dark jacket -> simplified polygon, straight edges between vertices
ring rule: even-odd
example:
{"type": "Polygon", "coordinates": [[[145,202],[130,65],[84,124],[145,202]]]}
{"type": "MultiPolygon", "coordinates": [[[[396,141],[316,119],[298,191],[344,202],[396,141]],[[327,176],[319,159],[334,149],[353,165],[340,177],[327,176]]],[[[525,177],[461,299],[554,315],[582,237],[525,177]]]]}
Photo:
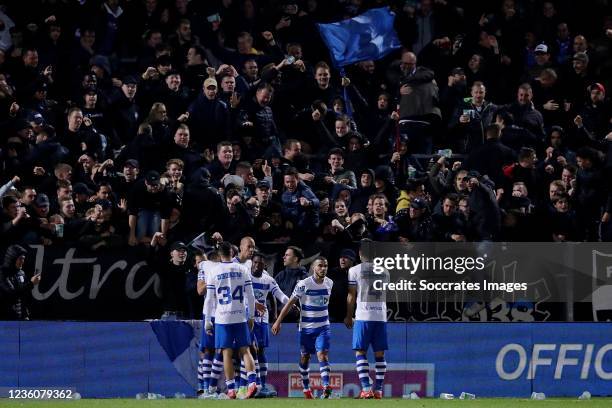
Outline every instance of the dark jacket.
{"type": "Polygon", "coordinates": [[[27,306],[27,300],[32,289],[33,285],[26,275],[24,271],[15,267],[15,262],[17,258],[27,253],[26,249],[18,245],[12,245],[7,250],[5,254],[3,263],[0,269],[0,320],[29,320],[29,312],[27,306]]]}
{"type": "Polygon", "coordinates": [[[282,194],[282,214],[284,219],[290,221],[294,224],[294,229],[299,229],[303,231],[311,231],[317,228],[319,224],[319,200],[308,186],[304,183],[299,181],[296,191],[292,192],[285,190],[282,194]],[[300,203],[300,197],[304,197],[310,201],[311,205],[307,207],[303,207],[300,203]]]}
{"type": "Polygon", "coordinates": [[[189,106],[188,111],[190,114],[189,122],[190,126],[193,130],[191,134],[194,136],[194,140],[197,145],[203,147],[215,147],[217,143],[224,140],[228,140],[231,134],[231,128],[229,111],[227,105],[219,99],[209,100],[202,92],[193,103],[189,106]]]}
{"type": "Polygon", "coordinates": [[[475,148],[485,143],[486,137],[486,127],[494,122],[494,116],[497,109],[497,106],[489,102],[485,101],[480,111],[472,103],[471,98],[465,98],[455,110],[448,126],[455,130],[459,139],[458,144],[461,151],[466,152],[470,152],[475,148]],[[470,121],[464,124],[459,121],[460,116],[465,112],[470,115],[470,121]]]}
{"type": "Polygon", "coordinates": [[[285,268],[274,277],[279,287],[283,293],[290,298],[297,283],[297,282],[308,277],[308,274],[306,270],[303,266],[300,266],[296,268],[285,268]]]}
{"type": "Polygon", "coordinates": [[[503,172],[503,166],[514,163],[515,157],[514,151],[508,147],[504,145],[497,139],[489,139],[481,146],[472,151],[468,157],[466,163],[466,168],[477,171],[483,175],[487,175],[494,181],[496,185],[501,186],[505,180],[503,172]]]}
{"type": "Polygon", "coordinates": [[[401,85],[407,85],[412,88],[412,92],[408,95],[401,95],[400,100],[400,117],[403,119],[415,119],[425,117],[429,115],[441,116],[441,112],[437,105],[438,103],[438,87],[434,81],[434,72],[428,68],[422,67],[417,67],[414,73],[406,76],[402,80],[401,85]]]}
{"type": "Polygon", "coordinates": [[[514,116],[514,120],[516,124],[527,129],[535,135],[542,138],[544,137],[544,124],[542,114],[536,109],[532,103],[521,105],[516,102],[507,106],[510,112],[514,116]]]}
{"type": "Polygon", "coordinates": [[[476,236],[474,238],[479,241],[484,240],[494,240],[499,233],[501,228],[501,215],[495,194],[492,190],[481,183],[472,190],[469,197],[470,221],[475,231],[476,236]]]}

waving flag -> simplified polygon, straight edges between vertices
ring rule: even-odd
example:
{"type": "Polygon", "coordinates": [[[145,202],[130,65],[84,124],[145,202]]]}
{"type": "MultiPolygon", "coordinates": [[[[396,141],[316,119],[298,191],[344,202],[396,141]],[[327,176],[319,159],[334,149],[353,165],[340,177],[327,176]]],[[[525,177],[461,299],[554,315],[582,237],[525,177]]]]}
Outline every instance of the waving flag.
{"type": "Polygon", "coordinates": [[[328,24],[318,24],[318,28],[326,45],[329,49],[333,61],[336,67],[340,67],[366,60],[376,60],[382,58],[392,51],[401,48],[401,44],[393,27],[395,15],[387,7],[370,10],[353,18],[328,24]]]}

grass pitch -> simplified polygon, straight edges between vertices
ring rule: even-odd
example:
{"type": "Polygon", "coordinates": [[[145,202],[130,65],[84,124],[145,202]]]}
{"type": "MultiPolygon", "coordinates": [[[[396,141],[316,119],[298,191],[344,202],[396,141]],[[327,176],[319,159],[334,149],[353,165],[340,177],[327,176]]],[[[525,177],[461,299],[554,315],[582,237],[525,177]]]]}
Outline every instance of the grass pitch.
{"type": "Polygon", "coordinates": [[[277,398],[275,399],[262,399],[227,401],[184,399],[147,400],[125,399],[90,399],[55,401],[18,400],[0,399],[0,407],[49,408],[150,408],[172,407],[181,408],[197,407],[218,408],[233,406],[239,406],[251,408],[287,408],[288,404],[292,408],[313,407],[311,406],[335,408],[345,407],[350,404],[352,408],[369,407],[397,407],[432,408],[473,407],[482,408],[486,407],[503,408],[529,407],[548,408],[571,407],[586,408],[612,407],[612,398],[596,398],[589,400],[554,398],[537,401],[525,399],[517,399],[487,398],[472,400],[446,400],[432,399],[410,400],[395,399],[373,400],[355,400],[346,398],[326,400],[306,400],[294,398],[277,398]]]}

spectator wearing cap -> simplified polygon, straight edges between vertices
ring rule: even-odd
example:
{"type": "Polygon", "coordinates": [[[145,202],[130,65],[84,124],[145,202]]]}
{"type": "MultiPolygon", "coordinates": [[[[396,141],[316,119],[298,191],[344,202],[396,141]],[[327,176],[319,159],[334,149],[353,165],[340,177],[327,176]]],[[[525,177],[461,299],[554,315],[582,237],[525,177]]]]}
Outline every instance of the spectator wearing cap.
{"type": "Polygon", "coordinates": [[[453,144],[458,147],[459,152],[463,153],[472,152],[475,148],[484,144],[486,139],[486,129],[490,124],[494,122],[494,116],[497,106],[486,100],[486,87],[482,82],[476,81],[471,88],[471,98],[466,98],[457,106],[449,123],[449,127],[452,131],[456,139],[453,144]]]}
{"type": "Polygon", "coordinates": [[[355,265],[356,259],[355,251],[351,249],[341,249],[338,259],[338,266],[330,269],[327,276],[333,280],[334,284],[329,301],[330,320],[334,322],[341,322],[346,314],[346,298],[348,291],[348,270],[355,265]]]}
{"type": "Polygon", "coordinates": [[[395,222],[398,228],[399,241],[405,240],[409,242],[425,242],[432,241],[434,236],[434,230],[428,204],[424,197],[416,197],[411,200],[410,207],[407,211],[403,210],[395,216],[395,222]]]}
{"type": "Polygon", "coordinates": [[[569,100],[574,108],[582,106],[587,100],[587,96],[586,91],[588,86],[594,81],[591,75],[590,58],[586,52],[576,52],[573,56],[568,69],[564,80],[565,88],[564,90],[567,95],[569,100]]]}
{"type": "Polygon", "coordinates": [[[163,313],[161,318],[183,318],[187,311],[186,294],[185,292],[187,275],[191,272],[191,267],[187,262],[188,248],[185,243],[181,241],[177,241],[167,246],[167,240],[165,235],[157,231],[153,236],[150,243],[151,251],[148,260],[149,265],[155,265],[157,273],[159,274],[162,294],[161,300],[163,313]]]}
{"type": "Polygon", "coordinates": [[[231,127],[229,109],[227,105],[217,97],[218,91],[218,86],[217,81],[213,78],[208,78],[203,82],[202,91],[193,103],[189,106],[186,117],[182,114],[178,121],[188,119],[188,122],[194,133],[194,143],[198,146],[202,148],[206,147],[211,148],[221,141],[230,139],[231,133],[231,127]]]}
{"type": "Polygon", "coordinates": [[[168,117],[174,120],[187,110],[190,100],[188,89],[183,85],[182,76],[178,71],[169,71],[158,89],[153,91],[152,99],[163,103],[167,109],[168,117]]]}
{"type": "Polygon", "coordinates": [[[486,140],[484,144],[471,151],[465,163],[465,167],[476,171],[482,174],[488,175],[496,184],[500,186],[504,184],[505,180],[503,172],[503,167],[514,163],[515,157],[514,151],[510,148],[502,144],[500,140],[500,127],[496,124],[488,125],[485,132],[486,136],[486,140]]]}
{"type": "Polygon", "coordinates": [[[114,127],[117,133],[118,138],[122,144],[126,144],[133,140],[138,128],[139,120],[139,108],[136,102],[136,97],[138,89],[138,81],[136,77],[129,75],[123,78],[121,88],[115,89],[113,93],[110,97],[109,107],[114,127]]]}
{"type": "Polygon", "coordinates": [[[170,198],[161,185],[160,180],[160,175],[155,171],[149,171],[145,176],[143,180],[137,181],[129,193],[127,204],[128,205],[129,225],[130,230],[129,237],[129,244],[132,246],[142,242],[149,242],[156,232],[168,233],[169,221],[172,204],[170,198]]]}
{"type": "Polygon", "coordinates": [[[85,118],[89,118],[94,126],[106,139],[108,144],[115,149],[122,145],[117,139],[117,135],[106,108],[106,104],[98,89],[94,86],[89,86],[84,88],[80,97],[82,101],[80,104],[84,119],[85,118]]]}
{"type": "Polygon", "coordinates": [[[531,82],[535,80],[540,77],[541,73],[546,69],[550,68],[554,68],[555,64],[553,62],[550,51],[548,45],[542,43],[537,45],[534,50],[535,65],[527,68],[522,78],[522,82],[531,82]]]}
{"type": "Polygon", "coordinates": [[[52,238],[56,233],[55,226],[50,223],[50,201],[46,194],[40,193],[32,203],[30,207],[31,209],[30,214],[33,220],[38,224],[39,229],[39,233],[43,238],[52,238]]]}
{"type": "Polygon", "coordinates": [[[588,87],[589,97],[575,118],[574,123],[577,128],[577,134],[585,143],[600,143],[612,130],[612,125],[609,120],[612,116],[612,107],[606,97],[606,90],[602,83],[594,83],[588,87]]]}
{"type": "Polygon", "coordinates": [[[94,181],[99,185],[105,184],[109,184],[116,197],[116,200],[127,199],[128,193],[134,185],[140,173],[140,165],[138,161],[134,159],[127,159],[123,165],[117,169],[112,166],[103,171],[99,171],[94,177],[94,181]],[[117,172],[120,168],[123,172],[117,172]]]}
{"type": "Polygon", "coordinates": [[[75,209],[77,217],[83,217],[87,211],[92,205],[89,201],[94,193],[86,184],[81,182],[76,182],[73,186],[74,201],[75,209]]]}

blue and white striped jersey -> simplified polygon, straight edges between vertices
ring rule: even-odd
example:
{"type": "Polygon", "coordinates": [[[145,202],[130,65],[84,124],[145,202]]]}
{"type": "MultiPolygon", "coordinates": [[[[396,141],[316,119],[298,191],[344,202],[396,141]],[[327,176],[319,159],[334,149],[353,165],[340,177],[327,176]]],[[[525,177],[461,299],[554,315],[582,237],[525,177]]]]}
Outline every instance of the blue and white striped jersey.
{"type": "MultiPolygon", "coordinates": [[[[289,299],[280,289],[276,281],[264,270],[261,277],[256,277],[252,275],[252,279],[254,294],[256,302],[265,305],[269,292],[281,303],[286,304],[289,299]]],[[[261,316],[256,315],[255,321],[259,323],[269,323],[269,313],[267,309],[265,314],[261,316]]]]}
{"type": "Polygon", "coordinates": [[[246,322],[248,319],[253,318],[255,301],[250,272],[245,266],[237,263],[229,262],[220,262],[215,265],[208,275],[206,299],[204,305],[204,313],[208,321],[211,316],[215,316],[215,323],[220,324],[230,324],[246,322]]]}
{"type": "Polygon", "coordinates": [[[329,301],[333,285],[333,281],[326,276],[321,284],[316,282],[313,276],[309,277],[298,282],[291,297],[299,300],[301,305],[300,330],[322,327],[330,324],[328,311],[329,301]]]}

